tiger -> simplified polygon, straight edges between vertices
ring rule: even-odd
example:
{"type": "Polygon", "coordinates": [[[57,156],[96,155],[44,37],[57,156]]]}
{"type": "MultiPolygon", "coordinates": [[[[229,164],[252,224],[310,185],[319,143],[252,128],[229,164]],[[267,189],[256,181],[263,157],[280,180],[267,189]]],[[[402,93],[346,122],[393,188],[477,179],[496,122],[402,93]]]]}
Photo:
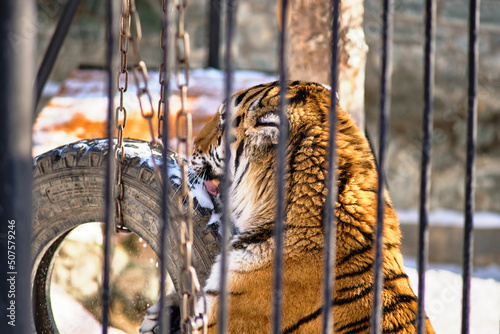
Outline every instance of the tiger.
{"type": "MultiPolygon", "coordinates": [[[[277,208],[277,147],[279,135],[280,83],[273,82],[252,87],[235,94],[228,103],[222,103],[213,118],[206,124],[195,138],[191,163],[196,174],[205,179],[209,191],[214,193],[214,183],[226,177],[232,179],[228,194],[231,205],[229,210],[234,233],[230,241],[227,278],[228,300],[228,333],[269,333],[271,329],[275,241],[273,237],[277,208]],[[231,122],[230,160],[226,162],[224,131],[227,120],[231,122]],[[231,108],[231,120],[226,119],[226,104],[231,108]],[[224,175],[224,165],[229,164],[229,175],[224,175]]],[[[329,120],[332,92],[328,86],[312,82],[288,81],[286,89],[286,122],[288,137],[286,146],[284,235],[283,244],[282,333],[320,333],[322,324],[322,298],[324,259],[324,216],[327,187],[329,120]]],[[[338,195],[335,204],[336,249],[334,271],[334,285],[331,299],[334,333],[369,333],[373,299],[374,232],[376,223],[377,175],[376,164],[368,141],[347,112],[343,111],[336,97],[336,184],[338,195]]],[[[403,259],[400,251],[401,234],[397,215],[386,190],[384,194],[382,329],[383,333],[415,333],[418,301],[403,268],[403,259]]],[[[220,287],[220,258],[219,254],[204,285],[209,333],[217,333],[220,287]]],[[[425,321],[426,333],[435,333],[427,315],[425,321]]]]}

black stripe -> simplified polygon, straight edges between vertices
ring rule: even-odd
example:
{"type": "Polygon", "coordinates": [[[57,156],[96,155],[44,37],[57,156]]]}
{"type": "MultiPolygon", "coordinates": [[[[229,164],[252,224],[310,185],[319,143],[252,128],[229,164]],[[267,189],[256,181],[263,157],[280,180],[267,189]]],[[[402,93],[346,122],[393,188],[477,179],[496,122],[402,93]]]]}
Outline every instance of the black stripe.
{"type": "Polygon", "coordinates": [[[236,182],[235,190],[237,188],[238,188],[242,181],[249,168],[249,162],[247,162],[245,166],[245,168],[242,174],[241,174],[236,182]]]}
{"type": "Polygon", "coordinates": [[[273,82],[272,84],[268,86],[267,84],[257,86],[257,87],[253,87],[252,91],[254,91],[254,93],[247,97],[245,104],[252,101],[253,102],[256,97],[264,92],[264,93],[268,91],[274,87],[276,82],[273,82]],[[259,88],[255,92],[254,89],[258,87],[259,88]],[[260,87],[261,86],[263,87],[260,87]]]}
{"type": "MultiPolygon", "coordinates": [[[[293,325],[285,329],[282,333],[291,333],[296,330],[301,326],[319,317],[322,313],[322,307],[312,313],[304,317],[298,321],[293,325]]],[[[372,289],[370,288],[366,289],[360,294],[354,297],[346,299],[334,299],[331,303],[332,307],[336,305],[341,305],[353,302],[366,295],[370,293],[372,289]]],[[[361,329],[357,329],[350,332],[355,333],[361,329]]],[[[365,329],[367,328],[362,328],[365,329]]]]}
{"type": "Polygon", "coordinates": [[[245,141],[243,140],[242,139],[238,145],[235,156],[235,168],[234,175],[236,175],[236,170],[237,172],[240,163],[240,159],[243,152],[245,141]]]}
{"type": "Polygon", "coordinates": [[[232,127],[235,128],[237,128],[240,124],[242,118],[240,117],[242,116],[237,116],[233,121],[232,127]]]}
{"type": "MultiPolygon", "coordinates": [[[[341,332],[349,328],[355,327],[366,323],[370,321],[370,315],[359,320],[348,324],[340,327],[340,328],[337,329],[338,332],[341,332]]],[[[359,328],[355,330],[358,331],[361,329],[359,328]]],[[[365,328],[362,329],[365,329],[369,327],[369,326],[365,328]]]]}
{"type": "Polygon", "coordinates": [[[304,317],[298,321],[293,325],[287,328],[283,331],[283,334],[291,333],[298,329],[299,329],[299,327],[317,318],[321,315],[322,311],[322,308],[319,308],[319,309],[308,315],[304,317]]]}
{"type": "Polygon", "coordinates": [[[217,152],[218,151],[215,151],[215,155],[214,158],[216,159],[212,159],[212,160],[217,167],[222,169],[223,167],[222,163],[224,162],[220,159],[220,158],[217,152]]]}
{"type": "Polygon", "coordinates": [[[369,324],[365,325],[364,325],[355,329],[345,332],[345,334],[354,334],[364,332],[368,329],[370,328],[369,324]]]}
{"type": "MultiPolygon", "coordinates": [[[[205,293],[207,295],[216,297],[219,296],[220,292],[216,290],[206,290],[205,293]]],[[[246,292],[234,292],[228,291],[229,294],[235,296],[243,295],[246,292]]]]}
{"type": "Polygon", "coordinates": [[[215,290],[206,290],[205,293],[206,294],[210,296],[217,296],[219,295],[219,291],[215,290]]]}
{"type": "Polygon", "coordinates": [[[373,249],[373,245],[372,244],[368,244],[359,249],[352,251],[347,255],[339,261],[339,264],[343,264],[348,261],[352,258],[358,255],[360,255],[367,252],[372,250],[373,249]]]}
{"type": "Polygon", "coordinates": [[[252,244],[261,243],[266,241],[273,237],[274,229],[274,222],[269,222],[251,230],[238,235],[232,245],[234,249],[244,249],[248,247],[248,245],[252,244]]]}
{"type": "Polygon", "coordinates": [[[266,99],[269,94],[275,87],[275,85],[271,85],[265,90],[257,106],[259,107],[257,108],[262,108],[264,106],[263,103],[264,99],[266,99]]]}
{"type": "Polygon", "coordinates": [[[269,87],[269,83],[263,83],[265,84],[260,84],[251,88],[247,90],[247,93],[252,92],[252,94],[247,97],[245,103],[246,103],[253,100],[255,97],[256,96],[260,94],[265,88],[269,87]]]}
{"type": "Polygon", "coordinates": [[[257,121],[255,125],[257,127],[261,126],[276,127],[278,130],[279,128],[279,124],[274,123],[266,122],[257,121]]]}
{"type": "Polygon", "coordinates": [[[398,326],[391,328],[384,328],[384,333],[400,333],[403,329],[407,328],[407,326],[411,324],[415,325],[416,323],[416,319],[412,319],[403,323],[398,323],[398,326]]]}
{"type": "Polygon", "coordinates": [[[363,284],[358,284],[351,286],[345,287],[338,290],[338,292],[348,292],[352,290],[363,288],[365,288],[362,290],[364,293],[365,289],[371,290],[373,286],[373,284],[372,283],[368,283],[369,285],[367,286],[363,284]]]}
{"type": "Polygon", "coordinates": [[[412,302],[416,302],[419,300],[414,296],[412,295],[400,294],[396,296],[394,296],[392,302],[388,305],[384,306],[383,311],[384,313],[388,313],[392,312],[396,310],[400,304],[407,304],[412,302]]]}
{"type": "Polygon", "coordinates": [[[247,90],[241,93],[236,97],[234,102],[234,106],[237,107],[248,93],[249,93],[250,90],[247,90]]]}
{"type": "Polygon", "coordinates": [[[338,305],[343,305],[348,304],[354,302],[367,295],[372,291],[372,287],[370,284],[370,286],[364,289],[358,294],[352,297],[343,299],[334,299],[332,306],[335,305],[340,306],[338,305]]]}
{"type": "Polygon", "coordinates": [[[292,97],[290,97],[289,102],[291,104],[296,104],[305,102],[307,97],[309,95],[307,90],[306,87],[302,87],[298,89],[292,97]]]}
{"type": "Polygon", "coordinates": [[[384,277],[384,281],[387,282],[399,279],[404,278],[408,279],[408,276],[404,273],[401,273],[397,274],[393,275],[395,276],[388,277],[384,277]]]}
{"type": "Polygon", "coordinates": [[[249,101],[253,101],[258,95],[262,93],[262,89],[260,89],[258,90],[248,97],[247,102],[249,101]]]}
{"type": "Polygon", "coordinates": [[[346,278],[350,278],[364,274],[370,271],[371,271],[372,267],[373,267],[373,263],[369,263],[357,271],[355,271],[351,272],[342,274],[335,277],[336,280],[338,280],[346,278]]]}

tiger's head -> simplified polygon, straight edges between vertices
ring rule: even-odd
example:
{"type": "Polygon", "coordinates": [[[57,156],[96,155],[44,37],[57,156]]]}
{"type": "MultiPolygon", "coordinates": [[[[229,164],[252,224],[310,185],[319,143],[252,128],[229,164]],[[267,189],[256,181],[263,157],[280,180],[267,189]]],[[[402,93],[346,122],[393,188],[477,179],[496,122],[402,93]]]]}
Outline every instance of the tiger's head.
{"type": "MultiPolygon", "coordinates": [[[[216,114],[203,128],[194,141],[194,150],[191,161],[195,172],[208,181],[221,179],[227,177],[232,180],[229,192],[231,207],[231,218],[237,230],[242,232],[253,227],[274,222],[276,205],[276,152],[275,147],[278,143],[280,119],[279,114],[280,88],[278,81],[253,87],[237,93],[230,99],[231,115],[231,135],[233,139],[230,144],[229,175],[224,175],[224,166],[226,162],[224,127],[226,120],[226,103],[221,104],[216,114]]],[[[286,149],[287,159],[287,202],[305,193],[308,200],[320,205],[324,201],[325,187],[326,151],[328,144],[328,117],[331,97],[329,88],[320,84],[298,81],[288,82],[286,120],[289,137],[286,149]],[[302,180],[308,184],[302,186],[302,180]]],[[[209,182],[208,188],[213,189],[213,185],[209,182]]],[[[304,203],[305,207],[314,203],[304,203]]]]}

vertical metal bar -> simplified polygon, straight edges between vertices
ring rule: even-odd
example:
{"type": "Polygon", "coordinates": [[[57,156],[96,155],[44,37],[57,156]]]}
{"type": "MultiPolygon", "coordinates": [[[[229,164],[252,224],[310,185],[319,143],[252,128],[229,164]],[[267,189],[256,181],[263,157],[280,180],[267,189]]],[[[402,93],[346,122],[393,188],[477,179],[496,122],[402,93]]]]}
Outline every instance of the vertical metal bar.
{"type": "MultiPolygon", "coordinates": [[[[224,150],[225,154],[224,175],[230,175],[230,166],[229,161],[231,160],[230,143],[232,142],[231,138],[232,110],[231,96],[233,81],[231,58],[235,5],[234,0],[228,0],[226,6],[226,46],[224,62],[225,64],[225,95],[226,99],[225,112],[224,137],[224,150]]],[[[220,283],[218,333],[223,334],[227,332],[228,305],[227,278],[227,257],[229,241],[230,211],[229,190],[232,180],[228,177],[222,178],[222,188],[221,197],[223,200],[222,239],[221,246],[221,258],[220,275],[221,279],[220,283]]]]}
{"type": "Polygon", "coordinates": [[[163,166],[162,191],[161,213],[163,224],[161,229],[160,242],[160,304],[159,323],[158,325],[160,334],[166,333],[170,333],[170,324],[168,320],[168,314],[164,311],[166,290],[165,292],[166,272],[166,252],[171,246],[167,240],[167,229],[169,222],[169,185],[170,181],[168,169],[169,133],[169,123],[170,117],[169,101],[170,91],[169,58],[168,56],[170,51],[169,46],[169,0],[163,0],[164,9],[163,26],[163,65],[162,70],[166,72],[162,76],[160,72],[160,78],[164,78],[166,82],[160,86],[163,91],[163,113],[162,134],[163,152],[162,150],[163,166]]]}
{"type": "Polygon", "coordinates": [[[425,274],[427,266],[428,252],[428,213],[429,207],[428,198],[430,187],[430,156],[432,125],[433,103],[434,77],[435,39],[434,41],[435,18],[436,5],[434,0],[426,0],[425,25],[424,75],[424,104],[422,128],[423,133],[422,146],[421,176],[420,185],[419,222],[418,271],[418,294],[419,298],[417,316],[417,330],[419,334],[423,334],[426,332],[425,311],[425,274]]]}
{"type": "Polygon", "coordinates": [[[375,250],[374,273],[374,289],[373,306],[371,318],[371,333],[376,334],[381,332],[382,309],[383,265],[383,245],[384,209],[385,203],[384,199],[385,159],[386,136],[387,130],[387,119],[390,108],[390,100],[392,63],[392,36],[393,26],[392,22],[393,4],[393,0],[383,0],[383,7],[382,18],[383,22],[382,33],[382,57],[381,80],[380,110],[379,131],[379,152],[377,202],[377,220],[375,232],[375,250]]]}
{"type": "Polygon", "coordinates": [[[81,0],[68,0],[62,12],[55,30],[38,71],[35,84],[35,110],[40,98],[44,87],[51,72],[60,50],[74,17],[79,4],[81,0]]]}
{"type": "Polygon", "coordinates": [[[0,292],[0,332],[18,334],[31,333],[32,315],[30,271],[31,259],[31,248],[32,198],[31,191],[32,183],[31,130],[33,114],[33,99],[32,82],[35,72],[35,55],[36,35],[26,33],[26,24],[35,21],[35,12],[34,1],[24,2],[13,0],[0,1],[0,66],[0,141],[0,292]]]}
{"type": "Polygon", "coordinates": [[[338,48],[340,0],[332,0],[333,13],[332,24],[331,51],[331,71],[330,75],[331,91],[331,106],[329,118],[330,129],[328,151],[328,172],[327,187],[328,191],[326,199],[326,204],[324,221],[325,231],[325,261],[324,266],[323,317],[322,332],[325,334],[331,333],[333,327],[332,306],[332,297],[335,255],[336,225],[334,211],[334,203],[337,198],[335,162],[336,162],[336,126],[337,114],[336,110],[337,102],[336,94],[338,83],[338,48]]]}
{"type": "Polygon", "coordinates": [[[114,191],[115,174],[114,137],[115,122],[114,97],[116,90],[116,70],[117,66],[116,61],[116,48],[115,33],[118,29],[115,25],[115,1],[111,0],[106,0],[107,26],[107,42],[106,46],[107,58],[107,93],[108,97],[107,106],[107,124],[108,152],[106,164],[106,176],[105,199],[106,206],[105,213],[105,220],[103,273],[102,294],[102,333],[107,334],[108,330],[109,318],[110,294],[109,288],[111,259],[111,241],[114,225],[114,210],[115,206],[114,191]]]}
{"type": "Polygon", "coordinates": [[[462,318],[462,326],[461,330],[462,334],[469,334],[470,310],[470,288],[472,269],[473,245],[473,223],[474,201],[474,170],[475,152],[476,130],[477,108],[477,96],[478,48],[479,0],[470,0],[469,25],[468,77],[468,107],[467,130],[467,154],[466,169],[465,192],[465,211],[464,234],[463,265],[462,318]]]}
{"type": "Polygon", "coordinates": [[[221,0],[210,0],[209,23],[209,43],[208,66],[215,68],[220,68],[219,57],[220,31],[221,4],[221,0]]]}
{"type": "Polygon", "coordinates": [[[287,103],[286,99],[287,87],[287,61],[286,63],[288,33],[287,26],[288,11],[289,9],[288,0],[282,0],[280,9],[282,18],[281,25],[279,62],[280,68],[280,94],[279,113],[280,117],[279,136],[276,156],[277,154],[277,197],[276,218],[274,230],[275,246],[274,276],[273,285],[273,316],[272,333],[276,334],[281,333],[282,317],[282,299],[283,269],[283,242],[285,211],[285,180],[286,158],[286,148],[288,137],[287,103]]]}

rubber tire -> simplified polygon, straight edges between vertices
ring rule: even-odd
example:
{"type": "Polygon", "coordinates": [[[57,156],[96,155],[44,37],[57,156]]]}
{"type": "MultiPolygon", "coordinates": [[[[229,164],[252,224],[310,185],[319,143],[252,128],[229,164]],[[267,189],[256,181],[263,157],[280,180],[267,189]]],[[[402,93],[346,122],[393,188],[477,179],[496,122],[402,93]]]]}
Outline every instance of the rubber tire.
{"type": "MultiPolygon", "coordinates": [[[[105,169],[108,151],[107,139],[96,139],[77,142],[50,151],[34,159],[33,201],[32,274],[34,325],[37,333],[59,333],[53,318],[50,300],[50,281],[54,256],[65,237],[76,227],[84,223],[104,221],[105,203],[104,193],[105,185],[105,169]]],[[[151,160],[147,158],[149,150],[148,143],[142,141],[129,139],[124,141],[126,155],[123,174],[124,194],[122,205],[125,226],[138,235],[159,255],[160,247],[161,215],[161,184],[155,175],[151,160]],[[146,159],[143,152],[147,149],[146,159]]],[[[205,226],[209,218],[206,213],[199,210],[194,214],[194,262],[202,285],[208,276],[210,267],[220,250],[218,230],[205,226]]],[[[178,249],[179,224],[170,218],[167,232],[166,268],[177,289],[179,285],[179,274],[183,260],[178,249]]],[[[155,156],[160,160],[161,152],[155,150],[155,156]]],[[[168,157],[173,159],[174,152],[168,157]]]]}

